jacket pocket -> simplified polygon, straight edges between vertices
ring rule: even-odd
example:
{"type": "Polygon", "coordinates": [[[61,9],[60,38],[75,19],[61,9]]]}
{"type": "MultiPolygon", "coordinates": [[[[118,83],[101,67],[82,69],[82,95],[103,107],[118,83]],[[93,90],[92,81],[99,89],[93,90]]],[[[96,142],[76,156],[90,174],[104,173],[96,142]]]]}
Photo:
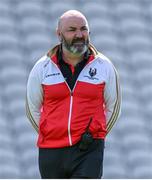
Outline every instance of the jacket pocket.
{"type": "Polygon", "coordinates": [[[40,128],[39,128],[42,135],[45,136],[46,136],[47,132],[47,120],[45,119],[42,121],[40,121],[40,128]]]}

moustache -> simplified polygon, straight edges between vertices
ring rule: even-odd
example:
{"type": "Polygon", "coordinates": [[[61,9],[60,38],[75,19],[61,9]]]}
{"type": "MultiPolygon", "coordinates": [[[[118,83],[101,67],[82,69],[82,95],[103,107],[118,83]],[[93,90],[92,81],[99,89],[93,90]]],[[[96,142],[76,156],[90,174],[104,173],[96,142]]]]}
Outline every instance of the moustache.
{"type": "Polygon", "coordinates": [[[85,39],[81,38],[77,38],[72,41],[72,45],[75,43],[80,42],[85,43],[85,39]]]}

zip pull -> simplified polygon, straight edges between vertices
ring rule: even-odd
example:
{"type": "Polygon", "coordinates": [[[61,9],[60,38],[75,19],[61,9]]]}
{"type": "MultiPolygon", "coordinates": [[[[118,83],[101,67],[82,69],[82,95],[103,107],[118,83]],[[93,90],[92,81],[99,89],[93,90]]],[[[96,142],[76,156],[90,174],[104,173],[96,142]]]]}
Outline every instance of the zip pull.
{"type": "Polygon", "coordinates": [[[86,132],[89,132],[89,128],[92,121],[92,117],[91,117],[88,124],[86,128],[86,132]]]}
{"type": "Polygon", "coordinates": [[[71,91],[71,96],[73,96],[73,91],[71,91]]]}

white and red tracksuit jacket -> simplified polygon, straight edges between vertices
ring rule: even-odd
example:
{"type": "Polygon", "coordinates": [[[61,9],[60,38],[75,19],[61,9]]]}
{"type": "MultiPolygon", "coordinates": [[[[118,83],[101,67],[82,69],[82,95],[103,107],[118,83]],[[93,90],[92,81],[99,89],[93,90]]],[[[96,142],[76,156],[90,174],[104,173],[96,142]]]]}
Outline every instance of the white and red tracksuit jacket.
{"type": "Polygon", "coordinates": [[[27,98],[26,105],[27,115],[35,129],[37,130],[39,135],[37,145],[42,148],[59,148],[67,146],[71,146],[75,144],[80,140],[81,136],[85,131],[91,117],[92,121],[90,125],[89,130],[92,134],[94,138],[100,139],[104,139],[106,135],[111,129],[116,121],[120,113],[121,100],[121,96],[117,71],[116,70],[110,60],[100,53],[90,44],[91,57],[80,73],[72,91],[69,87],[57,64],[56,52],[59,46],[57,45],[46,55],[41,58],[35,65],[30,73],[27,85],[27,98]]]}

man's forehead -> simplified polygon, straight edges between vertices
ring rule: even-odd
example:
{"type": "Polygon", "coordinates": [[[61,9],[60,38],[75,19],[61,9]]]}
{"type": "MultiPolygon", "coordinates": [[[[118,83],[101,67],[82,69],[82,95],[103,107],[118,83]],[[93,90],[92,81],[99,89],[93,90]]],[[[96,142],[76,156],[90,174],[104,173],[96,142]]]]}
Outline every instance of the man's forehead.
{"type": "Polygon", "coordinates": [[[68,26],[66,27],[70,26],[74,27],[79,26],[87,26],[87,24],[86,20],[81,17],[70,16],[64,19],[62,19],[61,24],[63,26],[68,26]]]}
{"type": "Polygon", "coordinates": [[[72,11],[68,11],[61,16],[59,20],[59,24],[60,28],[62,26],[67,26],[65,27],[70,26],[79,26],[77,25],[84,26],[88,26],[88,23],[84,15],[78,11],[70,10],[72,11]]]}

